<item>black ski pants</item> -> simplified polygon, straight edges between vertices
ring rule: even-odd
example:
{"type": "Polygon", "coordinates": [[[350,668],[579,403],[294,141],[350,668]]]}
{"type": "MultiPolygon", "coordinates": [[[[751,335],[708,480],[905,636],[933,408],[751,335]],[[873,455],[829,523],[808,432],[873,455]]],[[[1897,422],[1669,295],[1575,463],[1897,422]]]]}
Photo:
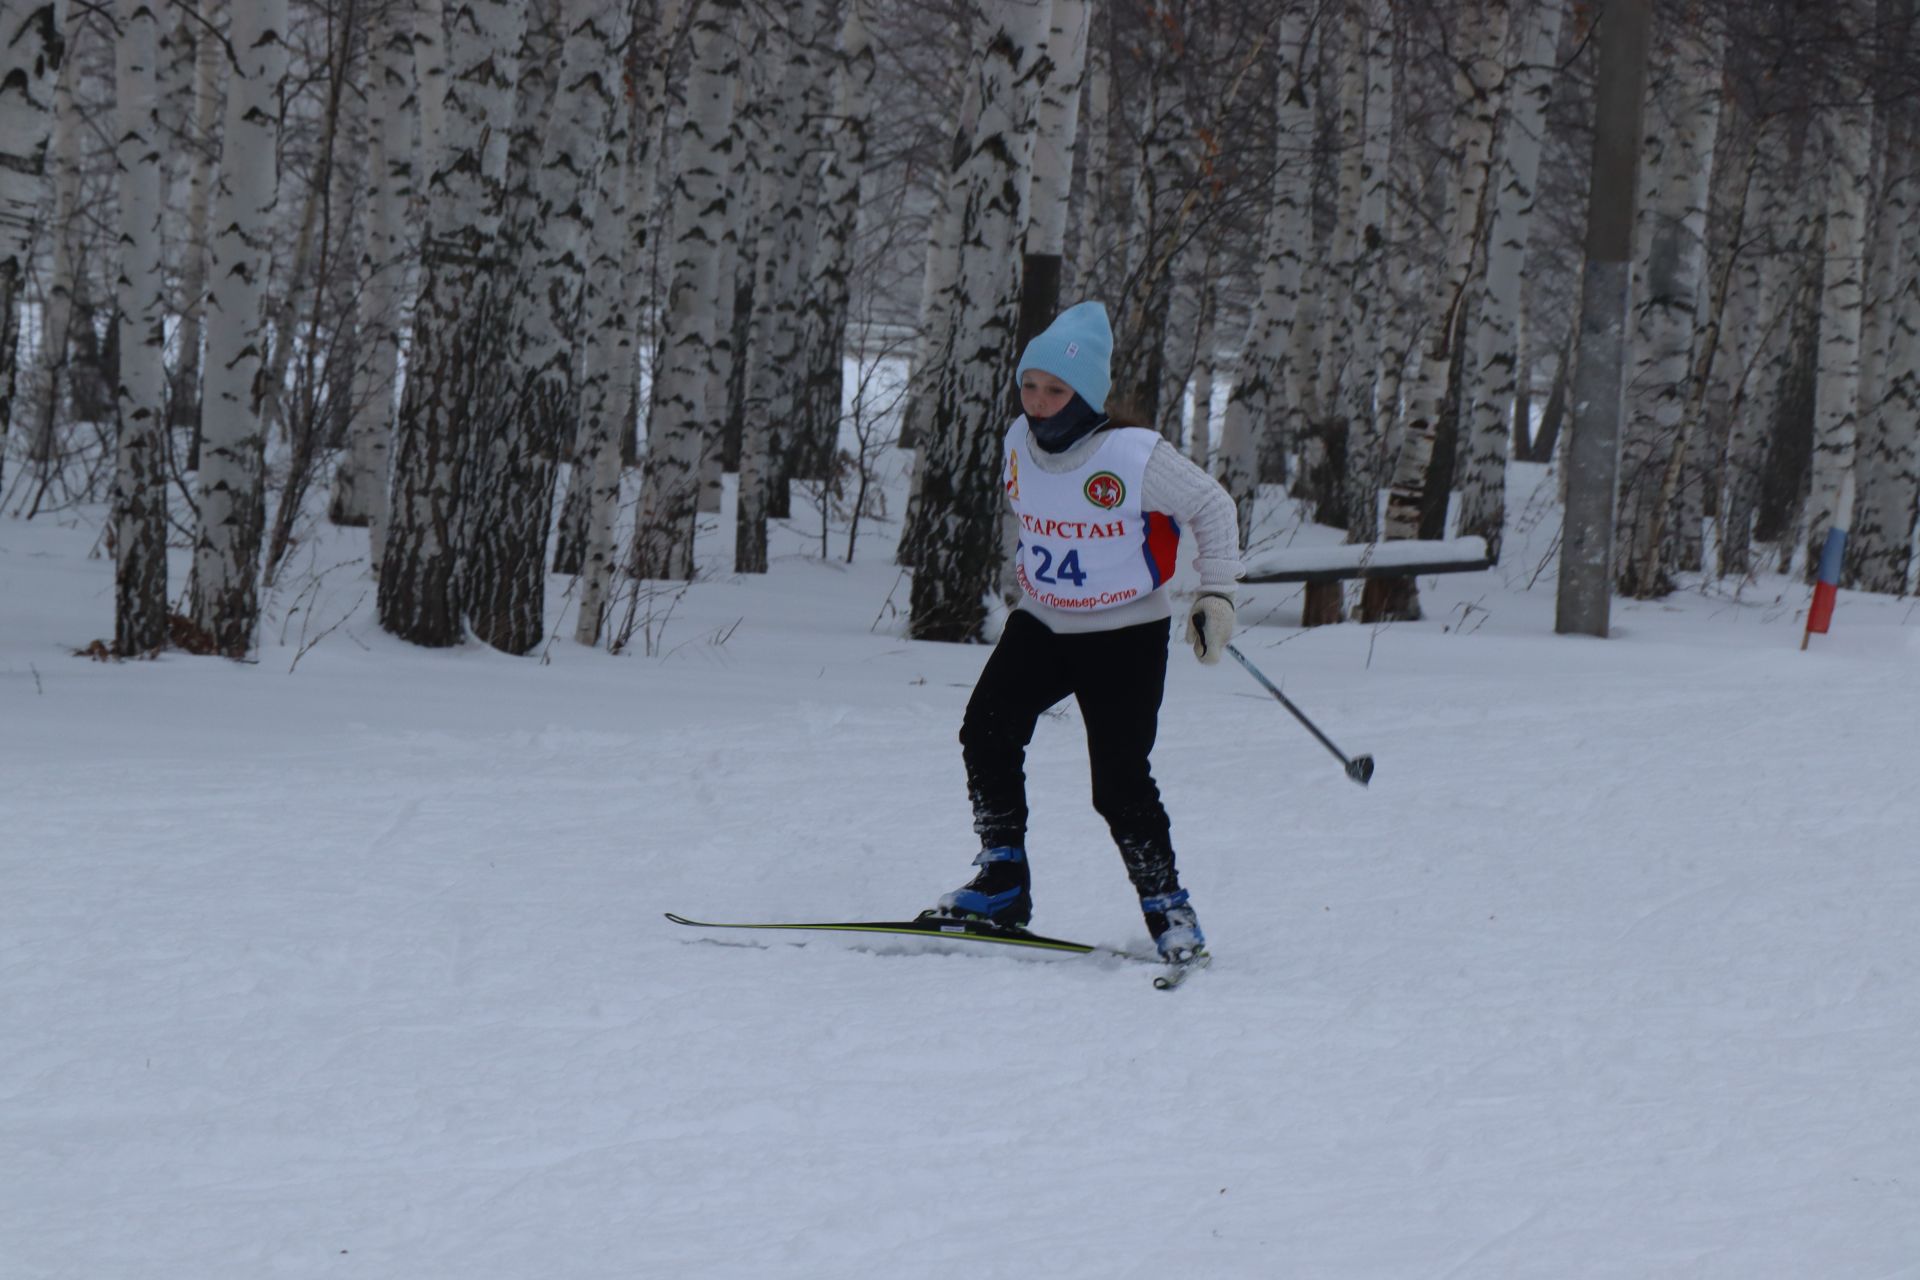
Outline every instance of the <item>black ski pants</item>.
{"type": "Polygon", "coordinates": [[[1031,614],[1014,611],[971,696],[960,733],[975,829],[985,847],[1024,846],[1028,816],[1024,761],[1040,715],[1071,694],[1077,700],[1086,727],[1094,808],[1107,822],[1137,892],[1143,896],[1171,893],[1179,887],[1168,821],[1149,765],[1165,683],[1171,621],[1161,620],[1113,630],[1082,633],[1054,632],[1031,614]]]}

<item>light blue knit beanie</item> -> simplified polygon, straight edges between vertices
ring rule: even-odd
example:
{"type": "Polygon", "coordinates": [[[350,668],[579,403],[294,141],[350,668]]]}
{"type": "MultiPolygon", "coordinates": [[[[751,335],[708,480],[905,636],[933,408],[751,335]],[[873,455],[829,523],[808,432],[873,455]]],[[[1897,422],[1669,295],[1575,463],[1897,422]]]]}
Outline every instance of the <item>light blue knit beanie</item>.
{"type": "Polygon", "coordinates": [[[1104,402],[1111,385],[1112,332],[1104,303],[1089,300],[1068,308],[1028,344],[1016,371],[1017,378],[1032,368],[1049,373],[1066,383],[1096,411],[1104,411],[1104,402]]]}

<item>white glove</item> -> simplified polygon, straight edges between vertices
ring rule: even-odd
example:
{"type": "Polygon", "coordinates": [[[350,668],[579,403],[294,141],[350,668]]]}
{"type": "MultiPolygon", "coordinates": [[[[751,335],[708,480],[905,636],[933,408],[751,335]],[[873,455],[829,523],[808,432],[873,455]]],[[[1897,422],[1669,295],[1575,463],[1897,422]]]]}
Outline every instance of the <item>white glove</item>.
{"type": "Polygon", "coordinates": [[[1232,637],[1236,612],[1233,600],[1227,596],[1209,593],[1197,596],[1189,617],[1186,638],[1192,645],[1197,659],[1204,665],[1216,665],[1232,637]]]}

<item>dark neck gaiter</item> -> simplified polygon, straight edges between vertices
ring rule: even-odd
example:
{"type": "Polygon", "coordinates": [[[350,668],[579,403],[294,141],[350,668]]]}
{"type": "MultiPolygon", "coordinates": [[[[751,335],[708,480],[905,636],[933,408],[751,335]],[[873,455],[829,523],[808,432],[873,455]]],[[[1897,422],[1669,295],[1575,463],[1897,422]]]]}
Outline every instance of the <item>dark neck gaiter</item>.
{"type": "Polygon", "coordinates": [[[1108,416],[1092,407],[1076,392],[1066,406],[1057,413],[1047,418],[1028,418],[1029,431],[1036,444],[1048,453],[1060,453],[1108,422],[1108,416]]]}

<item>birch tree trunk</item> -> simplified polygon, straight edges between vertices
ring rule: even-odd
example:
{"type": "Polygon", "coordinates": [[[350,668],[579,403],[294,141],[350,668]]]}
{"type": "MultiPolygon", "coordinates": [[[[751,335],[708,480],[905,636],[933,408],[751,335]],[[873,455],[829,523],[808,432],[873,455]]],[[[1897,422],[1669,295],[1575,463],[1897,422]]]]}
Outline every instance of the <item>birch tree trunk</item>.
{"type": "Polygon", "coordinates": [[[387,522],[388,466],[391,451],[400,342],[400,310],[408,237],[408,218],[415,198],[412,129],[416,106],[411,11],[396,4],[385,9],[369,38],[368,135],[367,171],[372,181],[359,272],[358,324],[362,359],[355,369],[348,451],[337,469],[329,513],[334,524],[369,528],[369,560],[376,568],[382,561],[387,522]]]}
{"type": "Polygon", "coordinates": [[[834,105],[827,127],[828,142],[818,201],[819,228],[803,306],[803,329],[796,433],[804,452],[817,459],[830,456],[838,437],[844,394],[844,370],[855,235],[859,225],[860,189],[866,167],[871,131],[871,88],[876,62],[863,11],[868,0],[848,0],[835,72],[834,105]]]}
{"type": "MultiPolygon", "coordinates": [[[[649,389],[659,370],[665,346],[664,323],[671,280],[671,191],[661,192],[660,171],[675,151],[669,134],[677,131],[675,96],[668,89],[690,45],[692,25],[705,0],[657,0],[659,19],[655,77],[639,105],[632,225],[642,267],[630,278],[628,300],[636,320],[635,346],[649,389]]],[[[650,391],[639,388],[637,375],[635,400],[626,410],[630,428],[623,433],[623,465],[637,469],[644,465],[644,446],[652,410],[650,391]]]]}
{"type": "Polygon", "coordinates": [[[269,307],[266,329],[274,338],[260,386],[260,416],[266,432],[278,427],[289,447],[263,563],[263,583],[271,589],[290,546],[326,435],[332,434],[328,387],[336,368],[350,363],[355,331],[350,320],[331,321],[329,311],[346,309],[338,297],[342,262],[357,258],[355,191],[365,180],[360,164],[365,145],[355,144],[356,120],[365,100],[358,92],[347,92],[365,33],[356,0],[347,0],[328,30],[336,41],[324,65],[325,88],[314,172],[309,182],[294,253],[276,304],[269,307]]]}
{"type": "MultiPolygon", "coordinates": [[[[1196,334],[1201,323],[1202,283],[1207,247],[1193,240],[1180,249],[1169,268],[1167,315],[1158,362],[1164,408],[1150,423],[1176,449],[1185,450],[1189,386],[1198,364],[1199,348],[1196,334]],[[1201,259],[1201,267],[1191,266],[1195,259],[1201,259]]],[[[1009,579],[1009,590],[1015,584],[1009,579]]],[[[1007,519],[1012,519],[1009,507],[1007,519]]]]}
{"type": "Polygon", "coordinates": [[[1006,250],[1025,233],[1036,103],[1048,65],[1044,52],[1050,6],[1022,0],[994,0],[976,7],[978,46],[985,52],[979,70],[979,114],[966,161],[956,174],[961,249],[932,419],[929,427],[918,517],[922,527],[911,595],[909,633],[917,639],[977,641],[1000,565],[1000,445],[1019,318],[1019,259],[1006,250]]]}
{"type": "MultiPolygon", "coordinates": [[[[665,92],[680,9],[679,0],[643,0],[634,7],[635,31],[627,59],[627,101],[617,112],[617,137],[609,137],[609,157],[598,181],[583,316],[588,345],[583,357],[582,413],[566,498],[556,532],[553,573],[587,575],[589,588],[597,565],[611,564],[612,542],[596,550],[603,515],[608,540],[618,511],[621,470],[632,459],[635,430],[634,396],[654,275],[652,200],[665,92]],[[602,429],[616,452],[611,471],[604,471],[597,451],[602,429]],[[608,398],[603,413],[592,408],[591,400],[602,393],[608,398]],[[604,513],[600,509],[603,493],[615,506],[604,513]]],[[[610,584],[600,583],[603,602],[610,584]]]]}
{"type": "Polygon", "coordinates": [[[39,350],[33,369],[30,403],[33,420],[29,459],[50,468],[57,458],[56,432],[60,417],[62,385],[68,362],[70,326],[74,307],[75,239],[81,233],[74,220],[81,179],[79,147],[83,124],[75,107],[73,88],[78,58],[65,56],[55,85],[53,130],[50,144],[52,211],[47,228],[52,242],[51,263],[42,301],[39,350]]]}
{"type": "Polygon", "coordinates": [[[366,33],[357,0],[348,0],[328,29],[337,42],[328,54],[317,154],[286,279],[265,326],[274,338],[261,386],[260,413],[265,431],[278,427],[289,448],[264,557],[263,583],[271,590],[289,547],[322,451],[338,433],[335,423],[340,403],[351,397],[351,377],[342,388],[339,375],[353,364],[357,336],[345,300],[354,287],[345,283],[360,255],[357,190],[366,185],[364,107],[355,68],[366,33]]]}
{"type": "Polygon", "coordinates": [[[1737,224],[1729,239],[1725,294],[1720,321],[1724,353],[1716,362],[1712,393],[1725,432],[1718,444],[1718,467],[1714,505],[1718,554],[1723,566],[1727,556],[1727,507],[1737,440],[1742,431],[1753,368],[1762,333],[1761,286],[1763,254],[1759,247],[1766,232],[1765,211],[1756,207],[1764,121],[1754,122],[1731,101],[1722,133],[1742,136],[1743,148],[1734,154],[1739,162],[1737,174],[1728,174],[1725,162],[1715,167],[1731,179],[1728,207],[1737,196],[1740,204],[1733,216],[1737,224]]]}
{"type": "Polygon", "coordinates": [[[46,185],[47,154],[53,126],[53,97],[68,39],[65,1],[0,0],[0,464],[4,461],[6,432],[15,415],[20,299],[46,185]]]}
{"type": "MultiPolygon", "coordinates": [[[[315,263],[320,218],[324,203],[323,180],[316,176],[298,206],[300,210],[284,276],[285,285],[267,298],[261,340],[265,345],[264,367],[258,380],[261,414],[266,430],[280,428],[284,439],[290,424],[284,418],[283,400],[288,370],[294,350],[299,345],[298,332],[302,316],[308,313],[311,295],[317,286],[315,263]]],[[[334,138],[331,122],[324,131],[322,170],[331,167],[334,138]]]]}
{"type": "MultiPolygon", "coordinates": [[[[374,194],[381,180],[370,165],[376,123],[368,116],[377,51],[369,38],[377,33],[370,15],[347,50],[360,62],[349,61],[341,89],[340,121],[330,174],[324,233],[329,246],[319,278],[320,288],[308,322],[318,337],[301,353],[294,394],[318,425],[313,433],[317,454],[326,454],[329,461],[344,454],[350,443],[355,388],[368,354],[359,323],[359,296],[365,285],[363,266],[374,194]]],[[[362,0],[354,0],[353,8],[365,13],[362,0]]]]}
{"type": "Polygon", "coordinates": [[[1791,145],[1795,158],[1780,219],[1792,257],[1791,302],[1783,322],[1790,330],[1779,358],[1772,413],[1762,426],[1766,434],[1752,534],[1754,541],[1773,544],[1779,572],[1788,573],[1801,550],[1800,519],[1806,504],[1811,471],[1825,265],[1825,225],[1829,138],[1817,119],[1803,112],[1795,124],[1791,145]]]}
{"type": "Polygon", "coordinates": [[[163,190],[170,192],[176,180],[187,172],[182,166],[193,146],[196,65],[200,47],[198,0],[185,0],[180,4],[162,8],[160,43],[162,51],[158,72],[160,103],[157,115],[162,139],[168,153],[163,168],[163,190]]]}
{"type": "MultiPolygon", "coordinates": [[[[1816,124],[1826,135],[1826,210],[1811,485],[1802,528],[1801,544],[1809,549],[1807,577],[1812,580],[1828,530],[1851,527],[1849,483],[1855,468],[1861,368],[1861,334],[1868,213],[1866,198],[1871,157],[1872,117],[1864,83],[1844,76],[1816,124]]],[[[1873,26],[1876,11],[1870,0],[1845,0],[1833,7],[1833,17],[1850,33],[1863,39],[1873,26]]]]}
{"type": "Polygon", "coordinates": [[[1379,394],[1383,339],[1389,331],[1382,323],[1382,312],[1391,305],[1393,294],[1386,277],[1395,81],[1395,40],[1391,10],[1383,0],[1370,0],[1366,12],[1365,89],[1362,108],[1357,203],[1352,212],[1357,231],[1347,286],[1352,296],[1347,309],[1357,325],[1349,344],[1352,362],[1340,403],[1340,429],[1344,435],[1341,517],[1349,543],[1372,542],[1377,537],[1380,487],[1384,463],[1379,394]]]}
{"type": "Polygon", "coordinates": [[[1719,519],[1732,413],[1746,378],[1746,360],[1756,326],[1752,308],[1757,301],[1751,247],[1762,224],[1749,224],[1757,151],[1757,130],[1740,100],[1730,93],[1721,109],[1709,202],[1707,270],[1700,309],[1704,319],[1696,338],[1691,385],[1682,420],[1698,424],[1687,448],[1671,458],[1663,485],[1668,492],[1662,507],[1672,526],[1665,536],[1667,564],[1680,572],[1704,571],[1707,516],[1719,519]]]}
{"type": "MultiPolygon", "coordinates": [[[[719,149],[727,164],[723,184],[728,196],[723,210],[716,210],[714,230],[719,238],[715,293],[712,302],[712,369],[705,394],[707,443],[702,452],[697,514],[716,515],[721,510],[725,473],[738,469],[741,437],[748,393],[746,357],[752,341],[758,268],[764,259],[791,252],[791,247],[762,241],[760,200],[764,183],[758,160],[764,128],[742,128],[743,119],[752,114],[771,116],[779,81],[763,91],[754,70],[766,53],[770,25],[743,24],[742,36],[751,30],[753,38],[741,52],[742,74],[736,78],[729,141],[719,149]]],[[[805,113],[798,103],[785,105],[782,118],[805,113]]]]}
{"type": "Polygon", "coordinates": [[[164,463],[166,386],[164,327],[168,298],[161,256],[162,148],[159,123],[161,35],[153,0],[118,0],[116,52],[116,156],[119,173],[120,230],[119,313],[124,336],[120,344],[118,401],[120,413],[113,506],[113,543],[115,551],[115,626],[113,652],[125,658],[164,648],[168,636],[166,471],[164,463]]]}
{"type": "Polygon", "coordinates": [[[1216,257],[1210,248],[1198,288],[1198,314],[1196,323],[1195,356],[1191,378],[1192,405],[1188,455],[1194,463],[1204,469],[1209,468],[1212,450],[1212,407],[1215,386],[1218,300],[1216,281],[1216,257]]]}
{"type": "Polygon", "coordinates": [[[1291,7],[1281,17],[1274,99],[1276,149],[1274,173],[1264,232],[1258,291],[1225,411],[1220,436],[1217,476],[1236,503],[1241,545],[1249,545],[1258,486],[1259,436],[1279,431],[1288,405],[1282,394],[1293,325],[1298,308],[1304,253],[1310,248],[1314,115],[1308,92],[1309,14],[1291,7]]]}
{"type": "Polygon", "coordinates": [[[1791,362],[1789,347],[1797,286],[1797,253],[1785,211],[1792,209],[1792,160],[1784,120],[1757,120],[1752,166],[1742,218],[1747,243],[1736,259],[1735,297],[1740,299],[1740,321],[1733,327],[1734,353],[1740,379],[1731,413],[1717,539],[1720,573],[1744,577],[1751,569],[1750,551],[1768,438],[1767,426],[1774,420],[1779,391],[1791,362]]]}
{"type": "Polygon", "coordinates": [[[1124,292],[1114,300],[1114,387],[1120,399],[1141,413],[1145,424],[1165,432],[1162,405],[1165,392],[1165,356],[1169,321],[1174,302],[1173,267],[1200,190],[1192,146],[1204,134],[1196,128],[1179,70],[1192,14],[1176,5],[1154,9],[1143,38],[1147,82],[1141,121],[1140,164],[1128,183],[1130,220],[1125,232],[1130,247],[1124,292]]]}
{"type": "Polygon", "coordinates": [[[218,136],[222,74],[226,64],[225,46],[219,36],[220,3],[216,0],[199,0],[199,22],[194,25],[193,133],[187,185],[186,236],[181,252],[177,358],[171,397],[171,424],[192,427],[194,444],[189,457],[190,468],[197,469],[201,409],[202,351],[206,279],[208,227],[214,176],[220,145],[218,136]]]}
{"type": "Polygon", "coordinates": [[[1916,510],[1920,505],[1920,268],[1920,217],[1912,119],[1897,107],[1887,122],[1885,183],[1878,214],[1891,232],[1893,249],[1886,262],[1889,291],[1883,298],[1885,341],[1881,394],[1863,403],[1859,456],[1858,499],[1848,551],[1849,580],[1861,589],[1891,594],[1904,593],[1910,575],[1916,510]]]}
{"type": "MultiPolygon", "coordinates": [[[[982,53],[974,43],[969,17],[980,0],[960,9],[953,41],[958,55],[954,60],[954,101],[958,104],[944,171],[936,181],[936,203],[929,216],[927,250],[923,268],[916,341],[902,413],[902,447],[921,448],[939,374],[938,363],[950,339],[945,329],[951,314],[951,295],[958,264],[960,210],[958,185],[979,111],[979,63],[982,53]]],[[[914,487],[916,500],[925,453],[916,460],[914,487]]],[[[902,539],[902,564],[914,563],[906,539],[902,539]]]]}
{"type": "Polygon", "coordinates": [[[414,78],[417,85],[419,132],[415,164],[418,174],[429,176],[437,172],[445,139],[448,86],[449,41],[443,0],[411,0],[413,13],[412,46],[415,59],[414,78]]]}
{"type": "Polygon", "coordinates": [[[1278,393],[1279,421],[1258,439],[1257,470],[1261,482],[1277,484],[1291,483],[1298,491],[1320,445],[1316,433],[1326,407],[1319,401],[1318,329],[1328,305],[1332,271],[1327,241],[1315,228],[1310,203],[1308,225],[1302,245],[1301,279],[1287,335],[1287,353],[1282,366],[1283,380],[1278,393]]]}
{"type": "MultiPolygon", "coordinates": [[[[1315,369],[1315,402],[1326,410],[1322,419],[1313,424],[1316,462],[1324,464],[1328,454],[1339,454],[1345,442],[1344,393],[1360,376],[1361,361],[1354,351],[1356,336],[1366,331],[1365,309],[1371,299],[1358,288],[1362,273],[1360,231],[1367,90],[1369,5],[1363,0],[1349,0],[1341,6],[1341,34],[1335,59],[1337,70],[1333,146],[1336,159],[1333,224],[1327,254],[1328,270],[1336,284],[1323,315],[1318,363],[1315,369]]],[[[1317,465],[1314,472],[1328,482],[1311,486],[1314,521],[1342,528],[1345,524],[1340,491],[1340,468],[1317,465]]]]}
{"type": "Polygon", "coordinates": [[[962,211],[958,187],[979,112],[980,61],[984,54],[971,41],[970,15],[978,8],[976,4],[961,9],[959,43],[966,53],[957,63],[959,113],[949,151],[948,166],[939,184],[939,201],[931,216],[914,352],[902,408],[901,447],[915,449],[901,536],[896,547],[896,562],[910,568],[918,563],[923,525],[919,515],[927,458],[926,437],[941,374],[941,360],[952,339],[948,329],[953,311],[953,294],[959,261],[962,211]]]}
{"type": "MultiPolygon", "coordinates": [[[[764,573],[767,567],[767,523],[771,484],[785,483],[786,431],[795,401],[793,379],[801,356],[802,328],[799,311],[803,269],[811,265],[801,257],[803,204],[812,198],[812,176],[804,162],[809,132],[804,114],[789,108],[771,115],[762,162],[757,219],[761,230],[745,364],[745,392],[736,516],[735,572],[764,573]]],[[[812,44],[819,18],[816,0],[796,0],[786,8],[787,28],[769,33],[781,55],[778,73],[768,77],[777,87],[777,102],[797,104],[814,69],[812,44]]]]}
{"type": "MultiPolygon", "coordinates": [[[[803,191],[792,236],[800,270],[795,305],[795,361],[800,361],[804,349],[806,316],[821,305],[815,298],[821,282],[809,273],[820,247],[821,223],[825,208],[816,195],[824,159],[833,147],[828,134],[835,101],[835,78],[819,69],[834,62],[832,51],[841,24],[842,0],[823,0],[811,29],[809,61],[814,70],[806,79],[800,101],[807,125],[803,170],[814,176],[815,191],[803,191]]],[[[773,436],[779,450],[769,484],[769,515],[784,519],[791,515],[791,480],[813,480],[830,491],[837,471],[838,400],[833,404],[834,427],[821,436],[803,437],[790,425],[773,436]]],[[[777,407],[790,419],[799,413],[799,364],[778,390],[777,407]]]]}
{"type": "Polygon", "coordinates": [[[739,66],[733,33],[739,0],[707,0],[695,14],[692,31],[692,60],[673,188],[669,196],[673,262],[663,338],[655,363],[645,471],[630,563],[634,576],[645,579],[691,580],[694,570],[694,545],[703,462],[711,441],[715,409],[707,401],[714,376],[714,300],[719,287],[720,247],[715,230],[726,211],[728,158],[720,151],[728,132],[739,66]]]}
{"type": "MultiPolygon", "coordinates": [[[[503,248],[511,256],[510,269],[517,272],[527,266],[524,234],[536,223],[543,196],[539,188],[542,156],[558,101],[562,54],[567,34],[564,10],[570,0],[521,0],[527,12],[516,59],[514,91],[506,148],[506,190],[499,232],[503,248]]],[[[515,279],[516,288],[525,279],[515,279]]]]}
{"type": "Polygon", "coordinates": [[[651,213],[666,88],[682,6],[678,0],[648,1],[635,7],[636,33],[628,71],[634,85],[630,125],[633,135],[631,148],[613,142],[615,159],[603,171],[594,229],[596,262],[619,263],[612,275],[597,269],[590,273],[589,307],[601,296],[607,309],[606,323],[589,325],[588,379],[583,400],[583,430],[591,456],[590,478],[576,468],[575,487],[587,491],[580,613],[576,623],[575,641],[592,646],[600,641],[608,614],[616,564],[616,530],[625,448],[633,438],[639,348],[653,275],[648,269],[653,250],[651,213]],[[597,382],[601,388],[598,406],[593,399],[597,382]]]}
{"type": "Polygon", "coordinates": [[[1523,287],[1518,302],[1515,339],[1516,363],[1516,397],[1510,424],[1510,456],[1522,460],[1531,459],[1535,364],[1532,349],[1534,339],[1532,305],[1523,287]]]}
{"type": "Polygon", "coordinates": [[[436,648],[457,645],[464,638],[460,575],[467,461],[475,439],[490,428],[502,384],[495,369],[503,355],[509,303],[499,232],[505,205],[505,149],[489,142],[505,135],[514,101],[515,64],[526,14],[515,0],[458,0],[448,32],[446,115],[440,158],[429,183],[427,231],[422,246],[419,289],[401,407],[396,421],[388,532],[379,574],[378,608],[383,628],[412,643],[436,648]]]}
{"type": "MultiPolygon", "coordinates": [[[[1450,223],[1443,269],[1435,273],[1425,307],[1425,351],[1418,362],[1407,393],[1406,422],[1389,490],[1383,532],[1389,541],[1418,537],[1454,346],[1456,320],[1475,255],[1479,210],[1488,182],[1494,129],[1504,107],[1505,79],[1502,55],[1509,23],[1508,0],[1481,0],[1477,40],[1462,55],[1455,68],[1454,149],[1458,156],[1448,214],[1450,223]]],[[[1409,578],[1368,579],[1363,596],[1363,620],[1418,620],[1420,613],[1417,585],[1409,578]]]]}
{"type": "Polygon", "coordinates": [[[1061,284],[1080,103],[1085,82],[1091,16],[1089,0],[1053,0],[1046,55],[1053,65],[1041,90],[1033,155],[1029,222],[1024,240],[1021,320],[1016,342],[1022,346],[1048,325],[1060,307],[1061,284]]]}
{"type": "MultiPolygon", "coordinates": [[[[645,77],[645,62],[637,53],[629,56],[629,77],[634,90],[617,103],[608,130],[608,156],[597,174],[582,314],[587,343],[580,387],[580,430],[567,497],[567,512],[578,511],[579,543],[568,562],[568,517],[564,515],[554,571],[579,573],[581,587],[574,639],[589,648],[598,644],[604,626],[613,574],[614,537],[621,478],[621,421],[634,384],[633,327],[625,281],[637,268],[638,247],[629,232],[636,166],[633,162],[635,102],[645,77]]],[[[649,24],[638,36],[652,35],[649,24]]]]}
{"type": "Polygon", "coordinates": [[[558,64],[558,86],[530,185],[532,198],[524,225],[514,229],[508,245],[520,255],[510,314],[512,380],[502,421],[482,439],[474,457],[473,534],[466,563],[465,610],[472,631],[490,646],[515,655],[532,652],[543,640],[547,541],[559,455],[568,445],[578,406],[573,376],[578,300],[588,242],[594,176],[604,156],[607,129],[620,87],[618,50],[626,43],[628,6],[609,0],[564,0],[559,13],[566,33],[558,64]]]}
{"type": "Polygon", "coordinates": [[[1860,368],[1857,389],[1859,416],[1856,457],[1864,446],[1870,407],[1884,395],[1889,337],[1887,319],[1899,245],[1899,220],[1884,215],[1890,204],[1903,198],[1888,162],[1891,123],[1884,109],[1873,119],[1873,139],[1869,147],[1869,176],[1864,197],[1867,209],[1867,232],[1862,263],[1862,299],[1860,368]]]}
{"type": "Polygon", "coordinates": [[[1076,124],[1078,167],[1082,176],[1082,194],[1071,216],[1071,253],[1067,257],[1073,265],[1074,293],[1086,295],[1088,283],[1112,249],[1107,195],[1126,176],[1109,166],[1112,132],[1118,122],[1112,112],[1111,6],[1094,4],[1089,0],[1087,49],[1085,67],[1084,114],[1076,124]]]}
{"type": "Polygon", "coordinates": [[[1564,5],[1562,0],[1545,0],[1524,17],[1495,171],[1492,216],[1487,237],[1487,266],[1479,280],[1460,396],[1463,444],[1457,533],[1484,538],[1490,560],[1499,560],[1505,517],[1505,472],[1522,398],[1522,287],[1531,237],[1539,167],[1564,5]]]}
{"type": "MultiPolygon", "coordinates": [[[[361,82],[353,71],[365,38],[358,0],[344,0],[324,69],[324,88],[313,174],[302,201],[284,286],[270,299],[265,330],[271,338],[261,390],[262,417],[269,431],[277,427],[292,446],[286,479],[266,557],[265,582],[271,587],[311,474],[324,424],[318,411],[317,394],[302,389],[317,382],[321,351],[337,343],[321,335],[328,333],[329,289],[337,284],[339,260],[357,256],[353,193],[363,180],[357,176],[365,145],[356,143],[356,117],[365,99],[348,85],[361,82]],[[303,361],[291,384],[288,376],[297,353],[303,361]],[[286,409],[286,396],[291,389],[298,397],[294,411],[286,409]]],[[[344,364],[353,339],[353,325],[346,323],[337,340],[339,358],[344,364]]]]}
{"type": "Polygon", "coordinates": [[[1670,18],[1666,30],[1656,35],[1636,237],[1635,323],[1631,335],[1627,416],[1621,454],[1619,519],[1615,556],[1618,591],[1633,598],[1653,598],[1671,591],[1671,566],[1665,532],[1669,495],[1663,481],[1675,456],[1688,448],[1694,425],[1687,416],[1696,334],[1705,293],[1707,249],[1706,230],[1722,93],[1722,49],[1719,35],[1690,13],[1670,18]]]}
{"type": "MultiPolygon", "coordinates": [[[[1373,460],[1373,469],[1363,477],[1355,473],[1353,480],[1358,500],[1354,524],[1359,528],[1377,531],[1381,526],[1381,492],[1388,480],[1389,462],[1397,456],[1407,374],[1420,361],[1419,313],[1425,303],[1416,289],[1392,289],[1384,289],[1379,326],[1373,425],[1366,447],[1373,460]]],[[[1417,240],[1417,231],[1411,226],[1418,216],[1406,200],[1394,199],[1389,218],[1398,228],[1402,244],[1417,240]]],[[[1360,459],[1350,458],[1350,466],[1360,459]]]]}
{"type": "Polygon", "coordinates": [[[286,71],[286,0],[263,0],[233,9],[230,36],[233,58],[223,133],[223,165],[213,203],[214,232],[209,242],[203,444],[197,491],[198,521],[190,598],[190,618],[221,655],[240,659],[251,649],[258,616],[258,575],[264,514],[264,422],[259,411],[264,354],[260,324],[270,262],[269,245],[278,192],[276,149],[277,94],[286,71]]]}

